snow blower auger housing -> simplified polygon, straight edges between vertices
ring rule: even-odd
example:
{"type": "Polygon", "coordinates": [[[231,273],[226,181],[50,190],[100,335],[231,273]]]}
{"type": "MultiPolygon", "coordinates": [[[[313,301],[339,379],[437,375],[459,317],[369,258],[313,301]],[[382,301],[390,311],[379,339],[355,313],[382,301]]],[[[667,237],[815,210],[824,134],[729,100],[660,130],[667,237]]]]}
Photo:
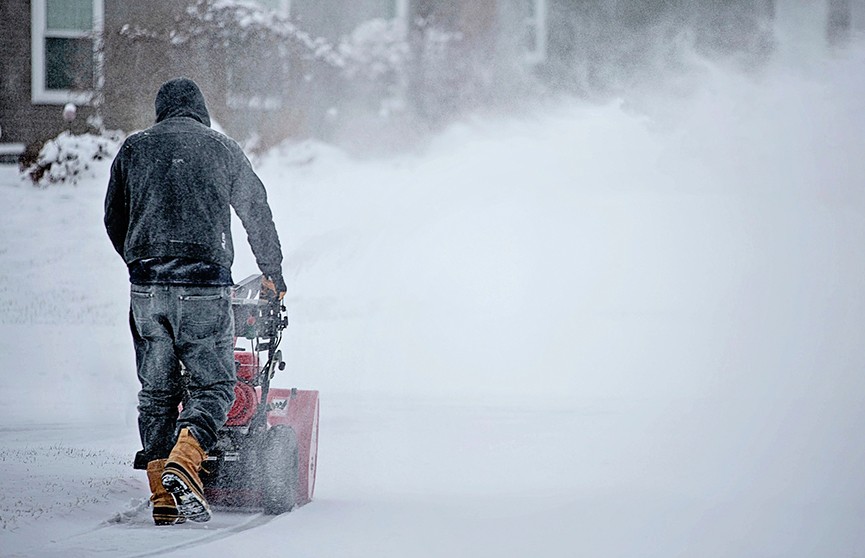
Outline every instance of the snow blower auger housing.
{"type": "Polygon", "coordinates": [[[287,321],[281,301],[259,298],[262,275],[254,275],[234,286],[232,299],[235,327],[235,362],[238,380],[235,389],[235,402],[229,412],[226,424],[220,431],[215,449],[210,452],[201,472],[205,495],[210,505],[216,507],[263,511],[268,514],[279,514],[310,502],[313,497],[316,469],[319,408],[318,391],[270,388],[270,381],[277,370],[283,370],[285,366],[278,348],[287,321]]]}

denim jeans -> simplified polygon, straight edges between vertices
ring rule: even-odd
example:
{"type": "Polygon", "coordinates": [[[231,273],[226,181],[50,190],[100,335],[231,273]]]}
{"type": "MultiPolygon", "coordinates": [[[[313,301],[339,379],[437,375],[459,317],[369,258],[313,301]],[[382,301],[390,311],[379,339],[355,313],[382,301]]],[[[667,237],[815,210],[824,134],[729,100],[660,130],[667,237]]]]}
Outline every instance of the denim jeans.
{"type": "Polygon", "coordinates": [[[233,401],[236,372],[233,353],[234,328],[229,287],[197,287],[166,285],[131,285],[130,323],[136,355],[137,371],[141,389],[138,395],[139,429],[144,455],[149,460],[167,458],[182,428],[187,428],[206,452],[216,443],[217,432],[224,424],[233,401]],[[178,413],[178,405],[183,402],[182,412],[178,413]],[[181,362],[185,371],[181,376],[181,362]]]}

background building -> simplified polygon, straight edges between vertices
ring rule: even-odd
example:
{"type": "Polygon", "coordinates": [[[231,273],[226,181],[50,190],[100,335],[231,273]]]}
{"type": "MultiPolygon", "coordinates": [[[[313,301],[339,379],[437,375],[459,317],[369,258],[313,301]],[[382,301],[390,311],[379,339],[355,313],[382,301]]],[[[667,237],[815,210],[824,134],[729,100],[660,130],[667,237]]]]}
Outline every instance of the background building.
{"type": "MultiPolygon", "coordinates": [[[[43,142],[64,130],[141,129],[153,121],[152,101],[160,83],[179,74],[191,77],[201,84],[216,122],[251,149],[265,148],[287,137],[319,137],[337,141],[391,128],[422,129],[439,126],[463,112],[485,106],[514,103],[553,89],[586,96],[603,96],[625,89],[645,72],[657,72],[657,64],[676,64],[671,54],[680,43],[709,56],[740,56],[744,63],[759,63],[773,48],[773,21],[788,14],[772,0],[733,0],[721,3],[696,3],[683,0],[387,0],[260,0],[235,4],[205,0],[183,2],[98,0],[3,0],[0,13],[0,158],[33,157],[43,142]],[[62,118],[62,107],[68,103],[77,105],[77,117],[70,123],[62,118]]],[[[812,3],[814,30],[830,43],[844,42],[855,29],[865,28],[865,0],[825,0],[812,3]]]]}

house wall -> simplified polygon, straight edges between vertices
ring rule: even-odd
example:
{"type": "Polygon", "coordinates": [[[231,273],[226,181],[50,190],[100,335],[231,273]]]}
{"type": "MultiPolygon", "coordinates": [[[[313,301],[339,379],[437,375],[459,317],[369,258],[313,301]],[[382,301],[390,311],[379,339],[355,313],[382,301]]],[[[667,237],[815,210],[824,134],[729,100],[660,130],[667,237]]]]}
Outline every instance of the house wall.
{"type": "Polygon", "coordinates": [[[93,111],[87,107],[79,107],[78,118],[70,125],[62,119],[62,105],[44,104],[33,105],[31,101],[31,24],[29,0],[3,0],[0,4],[0,144],[24,144],[29,157],[35,156],[44,140],[54,136],[67,129],[79,132],[86,129],[86,119],[93,111]]]}
{"type": "MultiPolygon", "coordinates": [[[[226,70],[232,61],[260,68],[262,76],[275,75],[279,72],[269,72],[266,47],[232,44],[216,49],[213,44],[193,43],[173,46],[166,42],[164,32],[184,7],[183,3],[168,3],[152,0],[133,1],[105,0],[103,43],[104,61],[104,88],[99,111],[106,128],[130,131],[147,127],[154,121],[154,99],[159,87],[165,80],[182,75],[195,79],[202,88],[213,116],[230,134],[240,139],[253,134],[262,136],[265,143],[277,141],[288,131],[303,131],[301,88],[295,83],[281,110],[229,107],[226,70]],[[130,22],[141,29],[164,33],[160,38],[122,34],[121,29],[130,22]]],[[[63,104],[33,104],[31,98],[31,2],[27,0],[1,0],[0,5],[0,158],[6,160],[18,158],[16,153],[8,153],[10,144],[24,144],[28,159],[35,158],[44,141],[67,129],[81,134],[91,128],[86,120],[96,112],[91,105],[78,106],[78,116],[70,125],[62,119],[63,104]]],[[[305,72],[298,66],[296,78],[301,81],[305,72]]],[[[306,90],[307,99],[313,93],[306,90]]]]}
{"type": "Polygon", "coordinates": [[[835,45],[842,44],[850,40],[854,33],[861,34],[865,29],[865,0],[827,0],[828,4],[827,9],[826,33],[830,43],[835,45]]]}
{"type": "Polygon", "coordinates": [[[107,128],[131,131],[147,127],[154,122],[154,100],[160,84],[175,75],[164,40],[148,37],[146,33],[126,35],[121,33],[124,25],[129,24],[148,32],[160,32],[167,22],[174,20],[177,3],[160,3],[158,10],[152,1],[126,2],[115,0],[106,0],[105,9],[104,42],[105,54],[103,119],[107,128]]]}
{"type": "Polygon", "coordinates": [[[196,81],[204,94],[212,118],[231,136],[241,141],[255,137],[264,145],[270,145],[290,134],[304,132],[303,103],[304,78],[307,73],[302,66],[303,61],[297,60],[289,77],[272,51],[275,46],[255,37],[233,38],[226,41],[207,36],[196,37],[186,42],[176,43],[166,40],[168,30],[185,6],[181,3],[172,3],[173,14],[153,8],[152,2],[135,2],[108,1],[106,7],[105,42],[106,47],[105,98],[103,113],[107,127],[130,131],[150,126],[154,120],[154,99],[161,84],[172,77],[185,76],[196,81]],[[252,74],[239,89],[231,89],[231,71],[236,75],[245,72],[252,74]],[[133,27],[133,33],[121,31],[127,24],[133,27]],[[138,34],[135,29],[147,31],[138,34]]]}
{"type": "Polygon", "coordinates": [[[604,69],[604,60],[609,50],[605,45],[614,34],[613,2],[609,1],[583,0],[549,0],[548,11],[548,54],[546,62],[538,69],[539,74],[545,82],[556,88],[567,89],[583,94],[595,88],[605,79],[599,73],[604,69]]]}
{"type": "Polygon", "coordinates": [[[23,112],[30,103],[29,95],[24,95],[24,91],[29,91],[30,77],[29,61],[30,41],[29,2],[22,0],[8,0],[0,3],[0,124],[2,131],[0,142],[20,142],[24,140],[22,133],[23,112]]]}
{"type": "Polygon", "coordinates": [[[757,64],[766,59],[772,48],[773,0],[730,0],[723,2],[694,2],[690,0],[549,0],[548,33],[548,58],[538,72],[548,84],[583,95],[600,96],[627,89],[636,81],[658,75],[661,71],[675,67],[677,48],[682,54],[689,50],[706,56],[719,56],[740,60],[742,65],[757,64]]]}
{"type": "MultiPolygon", "coordinates": [[[[164,34],[188,2],[104,0],[104,94],[100,110],[106,127],[132,131],[153,123],[153,101],[161,82],[182,74],[199,82],[214,119],[239,141],[257,134],[265,147],[289,135],[321,135],[326,125],[324,114],[339,101],[355,102],[366,94],[326,65],[297,56],[286,69],[277,66],[269,50],[273,46],[250,39],[217,42],[202,38],[180,45],[167,42],[164,34]],[[265,108],[242,105],[245,92],[229,90],[231,67],[252,69],[279,98],[279,104],[265,108]],[[121,33],[127,23],[162,36],[121,33]]],[[[760,48],[766,29],[763,20],[776,18],[776,30],[786,22],[802,43],[806,26],[822,43],[832,34],[831,13],[840,32],[865,28],[865,0],[821,0],[810,3],[778,2],[774,0],[733,0],[711,3],[688,0],[547,0],[548,56],[535,70],[545,83],[589,96],[625,87],[636,71],[646,71],[646,62],[658,59],[652,45],[668,48],[672,41],[657,41],[659,32],[669,32],[672,39],[689,30],[697,48],[717,52],[732,52],[760,48]]],[[[403,88],[408,106],[421,120],[446,122],[461,110],[497,101],[495,94],[516,99],[514,85],[527,70],[519,51],[520,0],[409,0],[409,41],[415,57],[403,88]],[[425,34],[432,29],[459,32],[459,38],[438,54],[429,50],[425,34]]],[[[34,149],[69,126],[61,118],[62,105],[31,104],[30,0],[1,0],[0,13],[0,143],[22,143],[34,149]]],[[[71,129],[82,132],[93,109],[84,105],[71,129]]],[[[368,0],[369,6],[390,5],[392,0],[368,0]]],[[[309,0],[304,3],[311,10],[319,3],[309,0]]]]}
{"type": "Polygon", "coordinates": [[[853,0],[851,8],[852,14],[851,19],[851,23],[853,30],[859,33],[865,33],[865,0],[853,0]]]}
{"type": "Polygon", "coordinates": [[[861,9],[862,0],[816,0],[812,2],[782,2],[778,0],[776,7],[776,32],[780,39],[781,56],[791,59],[807,59],[812,56],[826,54],[831,47],[844,43],[849,37],[854,14],[857,8],[861,9]]]}
{"type": "MultiPolygon", "coordinates": [[[[289,135],[327,135],[329,108],[364,95],[363,84],[348,82],[334,69],[299,52],[288,68],[278,67],[269,51],[273,45],[257,44],[254,39],[231,39],[223,42],[201,37],[184,44],[173,44],[166,40],[167,32],[188,3],[182,2],[105,0],[103,34],[103,89],[98,109],[105,128],[131,131],[149,126],[154,120],[153,101],[161,82],[183,74],[200,83],[213,118],[231,135],[241,141],[257,135],[262,145],[271,145],[289,135]],[[266,108],[242,105],[244,91],[230,91],[230,69],[252,69],[280,99],[266,108]]],[[[493,72],[498,60],[512,55],[502,47],[502,21],[507,12],[501,8],[507,0],[410,0],[406,5],[410,8],[409,22],[417,15],[427,14],[438,28],[460,32],[460,38],[439,76],[418,75],[418,89],[435,88],[437,111],[445,118],[455,110],[454,103],[479,103],[500,77],[493,72]]],[[[0,5],[2,83],[0,87],[0,125],[6,131],[0,141],[15,141],[33,145],[35,149],[68,126],[61,118],[62,105],[32,105],[30,99],[30,2],[26,0],[4,0],[0,5]]],[[[86,131],[86,118],[94,112],[91,107],[79,107],[79,116],[71,127],[77,132],[86,131]]],[[[392,0],[369,0],[383,5],[395,5],[392,0]]]]}

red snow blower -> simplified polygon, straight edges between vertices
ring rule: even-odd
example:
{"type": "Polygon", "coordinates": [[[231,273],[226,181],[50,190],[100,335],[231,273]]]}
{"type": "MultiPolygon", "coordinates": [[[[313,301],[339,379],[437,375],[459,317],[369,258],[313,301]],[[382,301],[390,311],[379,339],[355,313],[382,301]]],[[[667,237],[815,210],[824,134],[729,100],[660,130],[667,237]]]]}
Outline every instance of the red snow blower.
{"type": "Polygon", "coordinates": [[[259,297],[262,275],[254,275],[237,284],[233,289],[232,306],[235,323],[235,360],[238,381],[235,387],[235,401],[224,427],[220,430],[215,448],[209,453],[201,474],[207,500],[212,506],[248,510],[262,510],[268,514],[279,514],[310,502],[313,497],[316,469],[319,408],[318,391],[270,388],[270,382],[276,371],[285,367],[279,346],[287,322],[281,302],[259,297]],[[248,349],[236,345],[245,338],[248,349]]]}
{"type": "MultiPolygon", "coordinates": [[[[276,371],[285,369],[279,345],[287,322],[281,302],[260,297],[262,275],[254,275],[234,286],[232,293],[232,307],[235,325],[235,363],[237,374],[234,403],[229,412],[226,423],[218,433],[215,448],[210,451],[200,473],[207,501],[214,507],[244,510],[262,510],[267,514],[280,514],[310,502],[313,498],[316,470],[319,406],[318,391],[270,388],[270,383],[276,371]],[[237,346],[244,339],[249,348],[237,346]]],[[[133,466],[137,469],[146,469],[149,457],[138,451],[133,466]]],[[[181,362],[181,375],[186,375],[181,362]]]]}

